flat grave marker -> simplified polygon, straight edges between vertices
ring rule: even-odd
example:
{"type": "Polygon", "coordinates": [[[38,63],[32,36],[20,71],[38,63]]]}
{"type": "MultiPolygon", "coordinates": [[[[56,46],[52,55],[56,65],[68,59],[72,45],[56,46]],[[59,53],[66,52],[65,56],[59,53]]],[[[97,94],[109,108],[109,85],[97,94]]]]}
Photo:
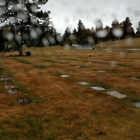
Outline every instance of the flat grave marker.
{"type": "Polygon", "coordinates": [[[104,90],[106,89],[101,87],[95,86],[91,86],[92,89],[99,90],[104,90]]]}
{"type": "Polygon", "coordinates": [[[120,99],[127,97],[127,96],[116,91],[108,91],[110,92],[105,92],[108,94],[112,96],[116,97],[120,99]]]}
{"type": "Polygon", "coordinates": [[[61,78],[65,78],[70,77],[70,75],[64,74],[59,76],[63,77],[61,78]]]}
{"type": "Polygon", "coordinates": [[[88,85],[89,83],[82,81],[84,82],[77,82],[81,85],[88,85]]]}

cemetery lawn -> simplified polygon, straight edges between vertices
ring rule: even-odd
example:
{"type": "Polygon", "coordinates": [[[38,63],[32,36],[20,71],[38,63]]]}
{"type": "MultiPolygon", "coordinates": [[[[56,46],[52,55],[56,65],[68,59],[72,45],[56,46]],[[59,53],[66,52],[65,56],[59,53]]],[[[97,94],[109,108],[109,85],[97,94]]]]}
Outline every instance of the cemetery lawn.
{"type": "MultiPolygon", "coordinates": [[[[19,91],[15,94],[9,94],[5,88],[2,82],[0,82],[0,139],[5,140],[69,140],[136,140],[140,139],[140,108],[134,106],[133,103],[140,102],[140,51],[136,50],[125,50],[121,49],[116,51],[111,49],[105,50],[77,50],[72,47],[70,49],[56,46],[57,47],[28,48],[24,48],[24,52],[29,51],[33,54],[30,56],[16,57],[12,56],[19,53],[16,52],[0,53],[0,76],[3,77],[9,76],[14,84],[18,87],[19,91]],[[116,91],[127,96],[127,97],[120,99],[107,94],[110,91],[116,91]],[[31,99],[32,103],[24,105],[18,104],[17,99],[22,97],[31,99]],[[98,86],[103,88],[106,90],[96,90],[91,88],[91,86],[98,86]],[[79,84],[78,82],[89,83],[84,85],[79,84]],[[60,75],[69,75],[69,77],[63,77],[60,75]]],[[[129,45],[129,47],[137,47],[136,42],[140,44],[137,38],[133,44],[129,45]]]]}

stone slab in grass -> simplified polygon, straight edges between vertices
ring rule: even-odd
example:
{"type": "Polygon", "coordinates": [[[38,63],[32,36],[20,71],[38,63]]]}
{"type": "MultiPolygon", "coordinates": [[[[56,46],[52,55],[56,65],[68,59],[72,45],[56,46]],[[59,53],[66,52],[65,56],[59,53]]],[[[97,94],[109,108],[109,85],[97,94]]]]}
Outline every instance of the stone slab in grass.
{"type": "Polygon", "coordinates": [[[96,71],[102,73],[106,72],[107,71],[101,70],[96,71]]]}
{"type": "Polygon", "coordinates": [[[60,77],[66,78],[70,77],[70,75],[64,74],[59,76],[62,76],[60,77]]]}
{"type": "Polygon", "coordinates": [[[105,88],[96,86],[91,86],[92,89],[99,90],[105,90],[105,88]]]}
{"type": "Polygon", "coordinates": [[[119,98],[119,99],[127,97],[127,96],[116,91],[108,91],[110,92],[105,92],[108,94],[115,97],[119,98]]]}
{"type": "Polygon", "coordinates": [[[82,67],[78,65],[74,67],[81,68],[79,67],[82,67]]]}
{"type": "Polygon", "coordinates": [[[32,102],[31,98],[25,97],[27,98],[24,97],[22,98],[18,98],[17,101],[19,104],[24,105],[32,103],[32,102]]]}
{"type": "Polygon", "coordinates": [[[1,82],[5,85],[12,85],[14,83],[10,80],[5,80],[7,81],[3,81],[1,82]]]}
{"type": "Polygon", "coordinates": [[[81,85],[88,85],[89,83],[82,81],[84,82],[77,82],[81,85]]]}
{"type": "Polygon", "coordinates": [[[18,89],[9,89],[7,90],[9,94],[14,94],[18,93],[18,89]]]}
{"type": "Polygon", "coordinates": [[[15,89],[17,87],[14,85],[5,85],[5,88],[8,89],[15,89]]]}
{"type": "Polygon", "coordinates": [[[135,77],[131,77],[132,80],[135,80],[140,81],[140,79],[135,77]]]}
{"type": "Polygon", "coordinates": [[[91,62],[87,62],[90,64],[91,64],[91,62]]]}
{"type": "Polygon", "coordinates": [[[136,102],[132,104],[135,105],[133,106],[140,108],[140,102],[136,102]]]}
{"type": "Polygon", "coordinates": [[[1,77],[0,80],[2,81],[6,81],[12,79],[9,77],[1,77]]]}

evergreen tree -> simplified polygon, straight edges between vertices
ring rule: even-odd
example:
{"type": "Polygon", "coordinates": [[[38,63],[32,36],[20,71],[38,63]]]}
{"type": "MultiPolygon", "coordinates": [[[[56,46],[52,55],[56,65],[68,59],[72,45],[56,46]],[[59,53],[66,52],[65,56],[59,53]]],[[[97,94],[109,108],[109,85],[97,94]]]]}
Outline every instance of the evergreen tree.
{"type": "Polygon", "coordinates": [[[71,31],[68,26],[65,30],[63,37],[63,45],[66,44],[72,45],[71,34],[72,36],[71,31]]]}
{"type": "Polygon", "coordinates": [[[88,35],[87,37],[87,31],[84,25],[81,20],[79,20],[78,25],[78,27],[76,35],[77,43],[80,44],[87,44],[88,43],[87,39],[88,35]]]}
{"type": "Polygon", "coordinates": [[[136,29],[136,33],[135,37],[140,37],[140,22],[138,22],[138,27],[136,29]]]}
{"type": "Polygon", "coordinates": [[[123,23],[123,38],[134,37],[135,33],[133,27],[131,27],[132,25],[131,21],[129,17],[126,17],[125,21],[123,23]]]}
{"type": "Polygon", "coordinates": [[[16,45],[17,43],[17,48],[19,52],[19,55],[23,55],[23,51],[22,48],[23,44],[32,45],[32,42],[36,41],[36,44],[38,44],[38,39],[42,32],[50,30],[51,26],[50,18],[49,17],[50,11],[44,13],[41,11],[40,10],[40,6],[46,4],[48,0],[5,0],[1,0],[0,3],[0,8],[2,12],[1,11],[0,20],[0,24],[4,27],[2,28],[7,28],[9,29],[8,32],[4,32],[4,38],[8,40],[9,44],[11,41],[15,42],[16,45]]]}

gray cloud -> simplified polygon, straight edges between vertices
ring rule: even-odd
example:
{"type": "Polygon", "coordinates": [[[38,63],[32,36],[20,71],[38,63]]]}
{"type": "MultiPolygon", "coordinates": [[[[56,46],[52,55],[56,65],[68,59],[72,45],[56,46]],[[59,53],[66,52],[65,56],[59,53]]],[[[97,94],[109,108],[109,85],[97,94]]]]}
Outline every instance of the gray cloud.
{"type": "Polygon", "coordinates": [[[63,0],[55,1],[57,0],[49,0],[44,7],[43,5],[42,8],[45,12],[46,11],[50,10],[51,12],[50,18],[51,17],[55,27],[56,27],[57,31],[63,33],[67,26],[72,30],[77,27],[78,20],[81,19],[87,29],[88,28],[95,27],[95,22],[97,19],[101,19],[101,22],[102,20],[104,26],[108,25],[110,27],[112,22],[116,17],[120,23],[121,22],[128,16],[129,16],[132,22],[132,27],[133,25],[134,29],[136,28],[139,20],[140,14],[139,6],[140,4],[140,0],[93,0],[73,0],[69,1],[63,0]]]}

